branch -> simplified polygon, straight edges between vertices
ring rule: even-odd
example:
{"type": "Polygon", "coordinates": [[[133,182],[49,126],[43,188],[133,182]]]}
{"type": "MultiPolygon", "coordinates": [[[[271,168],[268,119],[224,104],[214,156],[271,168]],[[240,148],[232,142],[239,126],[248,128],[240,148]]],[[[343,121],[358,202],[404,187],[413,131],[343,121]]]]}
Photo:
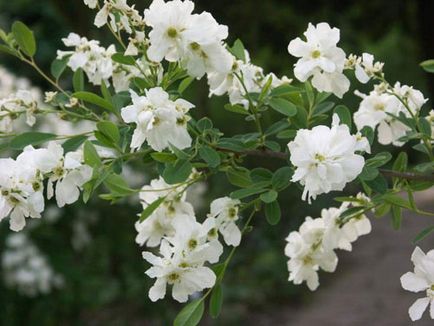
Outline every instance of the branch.
{"type": "Polygon", "coordinates": [[[387,177],[391,177],[400,178],[408,180],[423,181],[429,181],[434,182],[434,175],[432,174],[424,174],[409,172],[400,172],[384,169],[379,169],[380,173],[387,177]]]}

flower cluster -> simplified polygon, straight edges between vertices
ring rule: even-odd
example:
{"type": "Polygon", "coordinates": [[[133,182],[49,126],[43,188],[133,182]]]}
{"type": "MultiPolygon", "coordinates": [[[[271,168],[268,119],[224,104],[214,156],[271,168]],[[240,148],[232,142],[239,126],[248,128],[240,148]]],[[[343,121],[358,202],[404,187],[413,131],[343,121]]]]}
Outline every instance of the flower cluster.
{"type": "Polygon", "coordinates": [[[381,76],[383,71],[384,63],[380,62],[374,62],[374,55],[367,53],[363,53],[361,57],[354,55],[350,55],[347,59],[345,66],[346,69],[354,69],[356,78],[363,84],[367,83],[372,78],[377,75],[381,76]]]}
{"type": "Polygon", "coordinates": [[[170,100],[169,94],[160,87],[147,90],[145,96],[140,96],[131,90],[132,105],[123,108],[121,112],[123,120],[128,123],[134,123],[136,126],[131,143],[132,150],[139,149],[145,141],[156,151],[161,151],[173,145],[177,148],[182,149],[190,147],[192,140],[187,130],[187,123],[189,119],[188,112],[194,105],[182,99],[178,99],[175,101],[170,100]]]}
{"type": "MultiPolygon", "coordinates": [[[[110,20],[109,24],[113,31],[115,32],[123,30],[129,34],[133,33],[133,28],[141,28],[145,25],[143,19],[137,10],[133,6],[129,6],[126,0],[104,0],[104,4],[97,14],[94,23],[96,27],[101,27],[107,24],[109,19],[110,20]]],[[[97,0],[85,0],[85,3],[92,9],[96,8],[98,3],[97,0]]]]}
{"type": "Polygon", "coordinates": [[[378,127],[378,139],[379,143],[385,145],[392,144],[396,146],[401,146],[405,143],[400,140],[411,129],[398,119],[402,115],[405,117],[410,117],[418,113],[427,100],[420,91],[406,85],[402,85],[398,82],[394,87],[389,89],[388,85],[378,85],[369,95],[359,94],[362,98],[358,111],[354,115],[354,121],[359,131],[366,126],[374,129],[378,127]]]}
{"type": "Polygon", "coordinates": [[[358,135],[351,135],[347,125],[340,124],[336,114],[333,119],[333,123],[331,128],[322,125],[317,126],[310,130],[302,129],[298,131],[294,140],[288,144],[291,162],[296,168],[295,172],[292,178],[293,182],[299,182],[304,186],[303,199],[315,199],[317,195],[336,190],[342,190],[347,183],[355,179],[361,172],[365,163],[364,157],[355,152],[370,152],[370,147],[367,139],[358,135]]]}
{"type": "MultiPolygon", "coordinates": [[[[299,231],[294,231],[290,233],[286,240],[288,243],[285,248],[285,255],[289,257],[288,268],[290,274],[288,279],[296,284],[301,284],[304,280],[311,291],[315,291],[319,285],[319,281],[318,272],[320,268],[328,272],[334,272],[339,261],[334,249],[352,251],[352,242],[356,241],[358,237],[365,235],[371,232],[371,225],[369,219],[362,213],[348,220],[339,218],[343,212],[347,210],[350,204],[346,202],[338,208],[323,209],[320,218],[315,218],[307,217],[305,221],[301,226],[299,231]]],[[[366,205],[369,200],[364,194],[357,194],[356,201],[352,202],[352,206],[366,205]]]]}
{"type": "Polygon", "coordinates": [[[31,127],[36,123],[36,119],[35,114],[38,109],[38,103],[39,99],[36,93],[29,90],[20,90],[12,94],[7,97],[0,99],[0,132],[5,133],[11,133],[13,130],[13,120],[18,119],[23,113],[26,117],[26,121],[27,125],[31,127]]]}
{"type": "Polygon", "coordinates": [[[247,108],[249,107],[248,93],[260,93],[270,79],[271,79],[271,89],[275,88],[284,84],[289,84],[293,81],[284,76],[280,80],[275,74],[271,73],[265,75],[262,68],[251,63],[249,54],[246,49],[244,54],[245,60],[240,60],[232,56],[233,63],[230,71],[220,72],[212,72],[208,74],[208,82],[210,90],[210,96],[215,95],[220,96],[228,93],[230,103],[233,105],[240,104],[247,108]]]}
{"type": "Polygon", "coordinates": [[[417,299],[409,309],[409,315],[412,321],[420,320],[426,308],[430,305],[430,315],[431,319],[434,319],[434,250],[429,251],[426,255],[419,247],[416,247],[411,257],[411,259],[414,265],[414,272],[408,272],[401,277],[401,282],[402,286],[405,290],[418,293],[417,292],[425,291],[426,295],[425,297],[417,299]]]}
{"type": "Polygon", "coordinates": [[[63,277],[55,272],[49,264],[48,260],[31,241],[25,233],[9,235],[6,239],[6,248],[2,255],[2,275],[7,286],[11,288],[15,288],[22,294],[31,297],[41,294],[45,294],[49,293],[54,289],[63,287],[64,282],[63,277]]]}
{"type": "Polygon", "coordinates": [[[164,59],[170,62],[181,62],[191,76],[201,78],[205,73],[214,72],[226,72],[230,70],[232,65],[232,58],[222,41],[228,37],[228,28],[217,23],[210,13],[204,12],[200,14],[192,14],[194,7],[194,3],[188,0],[184,1],[177,0],[166,2],[162,0],[154,0],[148,9],[146,9],[144,17],[147,25],[151,27],[149,38],[150,45],[147,51],[147,55],[151,61],[160,62],[164,59]]]}
{"type": "Polygon", "coordinates": [[[40,218],[45,206],[44,199],[44,180],[47,180],[47,199],[51,198],[55,195],[58,206],[62,207],[66,204],[71,204],[78,200],[81,187],[92,177],[92,169],[82,163],[82,152],[70,152],[65,155],[62,146],[52,141],[47,148],[36,149],[28,145],[16,159],[0,159],[0,220],[10,215],[10,228],[15,231],[21,231],[26,224],[25,217],[40,218]]]}
{"type": "MultiPolygon", "coordinates": [[[[218,238],[218,233],[222,234],[227,245],[238,246],[241,239],[241,232],[235,223],[239,218],[239,208],[240,202],[226,197],[217,199],[211,203],[211,211],[207,218],[202,224],[197,222],[194,210],[191,204],[186,201],[186,189],[189,184],[169,185],[161,178],[150,181],[150,185],[143,187],[140,196],[144,210],[163,197],[162,203],[144,220],[136,223],[137,236],[136,241],[140,246],[159,247],[159,257],[147,251],[143,253],[143,258],[153,265],[146,273],[149,277],[158,279],[149,292],[149,297],[153,302],[165,296],[167,284],[173,285],[172,295],[175,300],[185,302],[191,294],[213,286],[215,282],[216,277],[213,271],[204,264],[209,263],[217,263],[223,251],[223,247],[218,238]]],[[[193,181],[196,177],[194,173],[189,179],[193,181]]]]}
{"type": "Polygon", "coordinates": [[[349,90],[350,82],[343,72],[345,66],[346,58],[345,52],[336,45],[340,39],[340,31],[336,28],[332,28],[326,23],[320,23],[315,26],[310,23],[307,30],[304,34],[307,40],[305,41],[299,38],[292,40],[288,46],[288,50],[291,55],[300,58],[295,66],[294,73],[295,77],[302,82],[306,82],[312,76],[312,85],[318,90],[322,92],[330,92],[341,98],[349,90]]]}

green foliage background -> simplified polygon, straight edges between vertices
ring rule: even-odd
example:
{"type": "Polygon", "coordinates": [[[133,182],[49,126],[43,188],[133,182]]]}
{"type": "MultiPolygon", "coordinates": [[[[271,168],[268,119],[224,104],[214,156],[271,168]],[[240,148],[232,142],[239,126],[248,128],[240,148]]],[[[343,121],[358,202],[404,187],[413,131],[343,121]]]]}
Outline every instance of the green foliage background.
{"type": "MultiPolygon", "coordinates": [[[[95,200],[84,209],[85,214],[97,214],[98,222],[91,227],[92,243],[83,252],[76,253],[71,246],[71,223],[83,209],[79,203],[64,210],[64,216],[54,224],[44,224],[32,231],[32,238],[48,257],[54,268],[66,277],[66,287],[61,291],[31,299],[20,296],[0,283],[0,325],[94,325],[169,324],[180,306],[168,300],[153,305],[149,300],[146,292],[152,283],[144,274],[146,267],[135,241],[134,223],[139,207],[126,204],[110,207],[107,203],[95,200]]],[[[386,61],[385,71],[391,82],[398,80],[420,89],[429,97],[434,96],[434,83],[418,66],[419,62],[434,56],[433,22],[431,16],[434,10],[432,1],[401,0],[341,1],[225,0],[215,1],[197,0],[197,9],[210,11],[220,23],[228,25],[230,30],[230,42],[240,37],[249,51],[254,63],[278,74],[291,74],[294,59],[285,51],[289,41],[302,33],[309,22],[325,21],[341,29],[341,44],[347,53],[371,52],[381,61],[386,61]]],[[[253,231],[236,255],[224,283],[225,300],[222,318],[213,324],[239,324],[251,310],[266,309],[273,303],[300,304],[309,300],[309,295],[303,286],[295,287],[287,282],[286,260],[283,255],[284,239],[291,230],[295,229],[306,215],[317,216],[321,207],[336,205],[328,196],[323,196],[310,207],[299,201],[302,192],[292,187],[279,197],[284,210],[282,222],[276,227],[268,227],[262,215],[255,218],[253,231]]],[[[92,27],[94,13],[86,8],[80,0],[0,0],[0,26],[7,30],[14,20],[22,20],[34,30],[39,46],[37,58],[46,71],[62,44],[60,39],[72,31],[91,38],[101,39],[105,45],[114,42],[106,31],[92,27]]],[[[209,116],[221,130],[230,135],[249,130],[249,126],[241,119],[223,110],[224,99],[208,99],[205,82],[200,82],[198,87],[190,90],[187,98],[198,106],[194,113],[195,117],[209,116]]],[[[47,87],[43,80],[20,63],[2,55],[0,63],[19,76],[26,76],[43,89],[47,87]]],[[[229,193],[230,187],[221,177],[209,181],[205,200],[207,204],[213,198],[229,193]]],[[[250,166],[260,165],[275,170],[281,163],[255,159],[250,166]]],[[[0,227],[0,250],[9,231],[5,221],[0,227]]],[[[358,99],[349,93],[343,100],[355,111],[358,99]]],[[[144,9],[150,1],[136,0],[137,8],[144,9]]],[[[207,207],[197,215],[206,214],[207,207]]],[[[361,92],[370,90],[360,86],[361,92]]],[[[142,171],[150,176],[153,171],[142,171]]]]}

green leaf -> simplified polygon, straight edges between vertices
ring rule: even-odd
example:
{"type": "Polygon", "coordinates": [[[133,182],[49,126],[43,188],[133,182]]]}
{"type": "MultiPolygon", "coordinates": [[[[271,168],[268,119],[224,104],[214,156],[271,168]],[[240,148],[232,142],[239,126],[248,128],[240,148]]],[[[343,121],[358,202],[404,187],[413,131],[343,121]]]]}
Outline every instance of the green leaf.
{"type": "Polygon", "coordinates": [[[83,135],[79,135],[74,137],[73,137],[65,141],[62,145],[63,148],[65,153],[66,153],[77,150],[87,139],[88,137],[83,135]]]}
{"type": "Polygon", "coordinates": [[[122,196],[120,197],[128,196],[134,193],[135,193],[135,191],[129,187],[128,183],[126,182],[124,178],[119,175],[115,174],[110,174],[104,181],[104,185],[114,194],[117,196],[122,196]]]}
{"type": "Polygon", "coordinates": [[[328,112],[334,108],[335,104],[336,103],[330,102],[324,102],[317,105],[314,110],[314,115],[319,115],[324,114],[328,112]]]}
{"type": "Polygon", "coordinates": [[[371,146],[373,144],[374,138],[375,136],[374,131],[371,127],[367,126],[363,127],[361,131],[360,131],[363,136],[367,138],[371,146]]]}
{"type": "Polygon", "coordinates": [[[147,218],[164,202],[165,198],[166,197],[160,197],[146,207],[140,216],[140,222],[144,221],[147,218]]]}
{"type": "Polygon", "coordinates": [[[133,56],[127,56],[121,53],[115,53],[111,58],[113,61],[121,64],[134,66],[136,63],[136,62],[133,56]]]}
{"type": "Polygon", "coordinates": [[[21,51],[32,58],[36,52],[36,42],[32,31],[23,23],[19,21],[15,21],[12,26],[12,33],[21,51]]]}
{"type": "Polygon", "coordinates": [[[352,207],[343,212],[340,216],[341,219],[350,218],[360,215],[366,209],[363,207],[352,207]]]}
{"type": "Polygon", "coordinates": [[[220,284],[216,284],[218,285],[215,285],[212,291],[211,296],[209,303],[209,308],[210,316],[215,319],[219,316],[221,309],[223,301],[223,293],[222,288],[220,284]]]}
{"type": "Polygon", "coordinates": [[[387,203],[383,203],[375,208],[375,216],[379,217],[383,217],[384,215],[388,214],[391,208],[391,205],[387,203]]]}
{"type": "Polygon", "coordinates": [[[432,132],[431,129],[431,124],[426,118],[422,117],[420,118],[419,119],[419,124],[421,131],[427,138],[431,139],[432,132]]]}
{"type": "Polygon", "coordinates": [[[1,44],[0,45],[0,52],[17,57],[18,57],[18,55],[17,51],[5,45],[1,44]]]}
{"type": "Polygon", "coordinates": [[[401,207],[397,206],[393,206],[391,207],[392,217],[392,225],[395,230],[399,230],[401,226],[402,216],[402,212],[401,207]]]}
{"type": "Polygon", "coordinates": [[[116,144],[120,141],[120,134],[118,128],[113,122],[109,121],[101,121],[96,124],[98,131],[99,131],[113,143],[116,144]]]}
{"type": "Polygon", "coordinates": [[[274,190],[269,190],[269,191],[260,195],[260,199],[265,203],[272,203],[272,202],[276,201],[277,197],[278,197],[278,193],[274,190]]]}
{"type": "Polygon", "coordinates": [[[281,218],[281,212],[279,204],[277,201],[276,201],[269,203],[265,204],[265,212],[266,218],[269,224],[272,225],[277,225],[279,222],[281,218]]]}
{"type": "Polygon", "coordinates": [[[79,92],[84,90],[84,75],[83,70],[79,68],[74,72],[73,79],[73,87],[75,92],[79,92]]]}
{"type": "Polygon", "coordinates": [[[159,152],[155,152],[150,154],[152,158],[153,159],[158,162],[165,163],[171,163],[176,161],[177,159],[176,155],[172,154],[173,153],[159,152]]]}
{"type": "Polygon", "coordinates": [[[424,239],[433,232],[434,232],[434,226],[429,226],[431,227],[426,228],[423,230],[414,238],[413,243],[414,244],[415,244],[420,241],[424,239]]]}
{"type": "Polygon", "coordinates": [[[249,175],[249,171],[244,169],[237,169],[230,168],[226,173],[229,182],[234,185],[243,188],[247,188],[251,186],[252,185],[252,181],[249,175]]]}
{"type": "Polygon", "coordinates": [[[213,124],[211,120],[210,119],[205,117],[206,118],[203,118],[198,121],[196,126],[200,132],[204,132],[205,131],[213,128],[213,124]]]}
{"type": "Polygon", "coordinates": [[[242,199],[261,193],[266,192],[264,191],[268,190],[261,187],[254,187],[252,188],[239,189],[239,190],[233,192],[230,194],[231,198],[236,199],[242,199]]]}
{"type": "Polygon", "coordinates": [[[387,202],[393,205],[397,206],[411,210],[412,208],[412,206],[409,201],[395,194],[389,193],[382,196],[382,198],[387,202]]]}
{"type": "Polygon", "coordinates": [[[194,78],[192,77],[188,77],[184,79],[183,79],[179,85],[178,88],[178,92],[181,94],[183,94],[185,90],[189,87],[194,80],[194,78]]]}
{"type": "Polygon", "coordinates": [[[250,173],[250,177],[253,182],[266,182],[269,184],[271,184],[271,180],[273,176],[273,174],[270,170],[263,168],[254,168],[250,173]]]}
{"type": "Polygon", "coordinates": [[[309,81],[307,81],[306,83],[305,81],[305,86],[306,94],[309,104],[310,107],[312,107],[314,103],[315,99],[315,97],[313,89],[309,81]]]}
{"type": "Polygon", "coordinates": [[[296,134],[297,134],[297,130],[295,130],[289,129],[291,130],[286,130],[278,133],[276,137],[279,139],[291,139],[295,138],[296,134]]]}
{"type": "Polygon", "coordinates": [[[72,96],[80,100],[93,104],[97,106],[105,109],[113,113],[116,113],[116,110],[110,102],[93,93],[89,92],[80,91],[73,94],[72,96]]]}
{"type": "Polygon", "coordinates": [[[397,157],[393,165],[393,170],[396,171],[401,172],[406,171],[408,163],[408,157],[406,152],[401,152],[397,157]]]}
{"type": "Polygon", "coordinates": [[[236,105],[227,104],[223,106],[226,110],[231,112],[240,114],[245,115],[249,115],[249,113],[244,106],[236,104],[236,105]]]}
{"type": "Polygon", "coordinates": [[[13,138],[10,143],[10,148],[16,150],[21,150],[25,147],[29,145],[39,145],[54,139],[58,136],[57,135],[49,133],[33,132],[27,132],[22,134],[21,134],[13,138]]]}
{"type": "Polygon", "coordinates": [[[371,158],[366,161],[366,166],[375,168],[380,167],[384,165],[389,162],[392,158],[392,155],[388,152],[380,152],[382,153],[378,153],[375,157],[371,158]]]}
{"type": "Polygon", "coordinates": [[[173,164],[169,164],[171,163],[166,164],[166,168],[164,169],[163,176],[164,180],[169,184],[176,184],[184,182],[190,175],[193,167],[192,166],[190,162],[186,160],[179,160],[173,164]]]}
{"type": "Polygon", "coordinates": [[[345,124],[351,129],[352,122],[351,117],[351,113],[349,109],[345,106],[343,105],[339,105],[334,109],[334,113],[338,115],[340,119],[341,124],[345,124]]]}
{"type": "Polygon", "coordinates": [[[360,175],[359,176],[360,179],[366,181],[374,180],[379,174],[379,170],[376,168],[370,167],[366,165],[365,165],[360,175]]]}
{"type": "Polygon", "coordinates": [[[297,114],[297,110],[296,106],[292,103],[282,98],[272,98],[269,102],[270,107],[276,111],[286,116],[291,117],[296,115],[297,114]]]}
{"type": "Polygon", "coordinates": [[[204,310],[204,303],[202,298],[190,303],[183,308],[178,314],[174,321],[174,326],[194,326],[198,325],[203,316],[204,310]]]}
{"type": "Polygon", "coordinates": [[[84,162],[88,165],[92,167],[96,166],[100,166],[102,163],[100,158],[94,146],[90,141],[86,141],[84,144],[83,148],[84,162]]]}
{"type": "Polygon", "coordinates": [[[214,168],[220,165],[221,161],[220,156],[217,151],[216,151],[210,147],[201,147],[199,150],[199,154],[202,159],[211,167],[214,168]]]}
{"type": "Polygon", "coordinates": [[[270,96],[273,97],[278,97],[285,96],[287,95],[297,93],[298,95],[301,91],[300,89],[296,87],[289,84],[284,84],[282,85],[272,89],[270,92],[270,96]]]}
{"type": "Polygon", "coordinates": [[[434,59],[430,59],[430,60],[423,61],[420,65],[425,71],[430,73],[434,73],[434,59]]]}
{"type": "Polygon", "coordinates": [[[388,187],[388,184],[386,179],[380,174],[373,180],[367,181],[366,182],[366,183],[370,188],[378,193],[380,193],[382,194],[386,192],[388,187]]]}
{"type": "Polygon", "coordinates": [[[238,59],[243,61],[246,62],[245,52],[245,48],[241,40],[237,39],[234,43],[234,44],[230,50],[234,56],[238,59]]]}
{"type": "Polygon", "coordinates": [[[51,63],[51,67],[50,69],[51,73],[56,80],[58,80],[61,76],[65,70],[67,66],[68,60],[69,62],[69,57],[63,57],[65,58],[55,60],[51,63]]]}
{"type": "Polygon", "coordinates": [[[278,191],[282,191],[284,189],[289,186],[293,173],[291,168],[289,167],[282,167],[274,173],[272,180],[272,185],[274,189],[278,191]]]}

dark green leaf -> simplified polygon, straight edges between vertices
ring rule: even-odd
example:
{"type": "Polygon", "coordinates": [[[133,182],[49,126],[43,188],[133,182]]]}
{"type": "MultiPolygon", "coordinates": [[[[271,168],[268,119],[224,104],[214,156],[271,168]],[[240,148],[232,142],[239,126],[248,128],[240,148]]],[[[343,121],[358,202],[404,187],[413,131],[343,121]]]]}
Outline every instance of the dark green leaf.
{"type": "Polygon", "coordinates": [[[386,192],[388,187],[387,181],[380,173],[374,180],[366,181],[366,183],[370,188],[378,193],[384,193],[386,192]]]}
{"type": "MultiPolygon", "coordinates": [[[[413,245],[414,244],[424,239],[433,232],[434,232],[434,226],[429,226],[431,227],[426,228],[419,233],[415,238],[413,241],[413,245]]],[[[433,71],[434,73],[434,70],[433,71]]]]}
{"type": "Polygon", "coordinates": [[[93,93],[89,92],[77,92],[72,95],[72,96],[78,99],[95,105],[105,109],[115,114],[116,110],[111,103],[97,95],[93,93]]]}
{"type": "Polygon", "coordinates": [[[176,161],[177,159],[176,155],[172,154],[173,153],[159,152],[155,152],[150,154],[152,158],[153,159],[158,162],[165,163],[171,163],[176,161]]]}
{"type": "Polygon", "coordinates": [[[67,140],[62,144],[63,150],[64,148],[65,153],[77,150],[87,139],[89,137],[82,135],[78,135],[67,140]]]}
{"type": "Polygon", "coordinates": [[[289,129],[291,130],[286,130],[278,133],[276,137],[279,139],[291,139],[295,138],[296,134],[297,134],[297,130],[295,130],[289,129]]]}
{"type": "Polygon", "coordinates": [[[343,105],[339,105],[334,109],[334,113],[335,113],[339,116],[341,124],[345,124],[351,129],[352,122],[351,117],[351,113],[349,109],[345,106],[343,105]]]}
{"type": "Polygon", "coordinates": [[[243,188],[247,188],[251,186],[252,185],[252,181],[249,175],[249,171],[244,169],[236,169],[230,168],[226,173],[228,179],[230,183],[236,186],[243,188]]]}
{"type": "Polygon", "coordinates": [[[278,193],[274,190],[269,190],[269,191],[260,195],[260,199],[265,203],[272,203],[272,202],[276,201],[277,197],[278,197],[278,193]]]}
{"type": "Polygon", "coordinates": [[[73,79],[73,87],[75,92],[80,92],[84,90],[84,75],[83,70],[79,68],[74,72],[73,79]]]}
{"type": "Polygon", "coordinates": [[[291,117],[296,115],[297,114],[297,110],[296,106],[292,103],[282,98],[272,98],[269,102],[270,107],[276,111],[286,116],[291,117]]]}
{"type": "Polygon", "coordinates": [[[112,55],[111,59],[115,62],[126,65],[130,65],[134,66],[136,64],[135,60],[133,56],[127,56],[121,53],[114,53],[116,54],[112,55]]]}
{"type": "Polygon", "coordinates": [[[199,150],[199,154],[202,159],[211,167],[214,168],[220,165],[221,161],[220,156],[217,151],[216,151],[210,147],[201,147],[199,150]]]}
{"type": "Polygon", "coordinates": [[[192,170],[192,166],[190,162],[186,160],[179,160],[174,164],[169,164],[171,163],[166,164],[166,168],[164,169],[163,176],[164,180],[169,184],[176,184],[184,182],[190,175],[192,170]]]}
{"type": "Polygon", "coordinates": [[[54,139],[57,137],[55,134],[48,133],[34,132],[27,132],[22,134],[21,134],[13,138],[10,143],[10,148],[16,150],[21,150],[25,147],[29,145],[39,145],[54,139]]]}
{"type": "Polygon", "coordinates": [[[324,102],[317,105],[314,110],[314,115],[319,115],[324,114],[328,112],[334,108],[335,103],[331,102],[324,102]]]}
{"type": "Polygon", "coordinates": [[[256,187],[256,186],[252,188],[250,188],[240,189],[231,193],[231,198],[236,199],[242,199],[261,193],[266,191],[268,189],[265,189],[261,187],[256,187]]]}
{"type": "Polygon", "coordinates": [[[380,152],[382,153],[378,153],[375,157],[371,158],[366,161],[366,166],[370,167],[374,167],[374,168],[383,166],[384,165],[389,162],[392,158],[392,155],[388,152],[380,152]]]}
{"type": "Polygon", "coordinates": [[[120,134],[118,128],[113,122],[109,121],[101,121],[97,123],[97,129],[113,143],[116,144],[120,141],[120,134]]]}
{"type": "Polygon", "coordinates": [[[200,119],[197,123],[197,127],[200,132],[204,132],[206,130],[212,129],[213,125],[212,121],[208,118],[205,117],[205,118],[200,119]]]}
{"type": "Polygon", "coordinates": [[[272,185],[274,189],[278,191],[282,191],[284,189],[289,186],[293,173],[290,167],[282,167],[274,173],[272,180],[272,185]]]}
{"type": "Polygon", "coordinates": [[[276,201],[269,203],[265,204],[265,212],[266,218],[269,224],[272,225],[277,225],[279,222],[281,218],[281,212],[279,204],[277,201],[276,201]]]}
{"type": "Polygon", "coordinates": [[[245,115],[249,115],[249,113],[244,106],[235,104],[237,105],[225,104],[224,107],[226,110],[231,112],[240,114],[245,115]]]}

